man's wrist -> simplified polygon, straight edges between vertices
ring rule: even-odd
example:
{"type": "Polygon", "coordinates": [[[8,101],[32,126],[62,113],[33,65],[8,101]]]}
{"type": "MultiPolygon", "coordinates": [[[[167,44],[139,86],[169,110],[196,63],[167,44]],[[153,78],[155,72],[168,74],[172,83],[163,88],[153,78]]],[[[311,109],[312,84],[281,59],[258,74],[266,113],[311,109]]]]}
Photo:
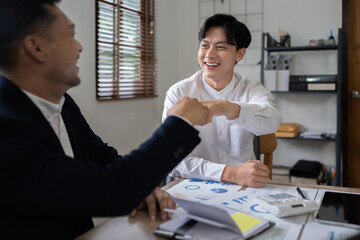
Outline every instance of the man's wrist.
{"type": "Polygon", "coordinates": [[[221,177],[221,181],[228,182],[232,182],[231,179],[231,168],[233,167],[229,166],[225,166],[225,168],[223,170],[221,177]]]}
{"type": "Polygon", "coordinates": [[[190,122],[192,121],[190,121],[186,118],[182,116],[178,115],[170,115],[173,116],[178,117],[179,118],[186,122],[191,126],[192,126],[194,125],[190,122]]]}
{"type": "Polygon", "coordinates": [[[241,109],[241,108],[238,104],[231,102],[227,101],[226,113],[225,117],[226,115],[227,120],[233,120],[239,117],[241,109]]]}

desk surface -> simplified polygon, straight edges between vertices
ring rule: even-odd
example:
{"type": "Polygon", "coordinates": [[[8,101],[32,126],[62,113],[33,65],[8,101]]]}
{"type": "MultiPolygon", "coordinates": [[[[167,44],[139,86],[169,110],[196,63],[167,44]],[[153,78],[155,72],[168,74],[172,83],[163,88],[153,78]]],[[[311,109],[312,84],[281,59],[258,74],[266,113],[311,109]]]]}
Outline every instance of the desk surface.
{"type": "MultiPolygon", "coordinates": [[[[77,238],[76,240],[100,240],[107,239],[105,240],[136,239],[150,240],[159,239],[165,239],[160,237],[155,236],[152,232],[164,221],[158,219],[154,221],[150,221],[146,211],[140,211],[135,219],[127,216],[119,217],[114,217],[99,225],[93,229],[77,238]]],[[[330,186],[314,185],[300,184],[277,182],[274,181],[270,183],[272,184],[290,186],[296,186],[308,188],[318,189],[322,189],[338,191],[360,193],[360,189],[330,186]]],[[[162,188],[166,190],[170,188],[180,182],[183,179],[178,179],[162,188]]]]}

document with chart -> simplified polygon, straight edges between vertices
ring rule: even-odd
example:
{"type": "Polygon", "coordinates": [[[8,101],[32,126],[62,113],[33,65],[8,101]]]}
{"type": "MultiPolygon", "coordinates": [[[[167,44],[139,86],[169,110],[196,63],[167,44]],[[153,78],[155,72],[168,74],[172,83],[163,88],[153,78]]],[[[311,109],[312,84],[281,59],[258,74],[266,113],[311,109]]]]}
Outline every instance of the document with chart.
{"type": "MultiPolygon", "coordinates": [[[[196,180],[186,179],[166,191],[174,197],[192,200],[209,204],[226,207],[234,210],[243,212],[259,218],[268,220],[277,223],[274,227],[255,237],[255,239],[296,239],[302,227],[306,220],[307,216],[306,214],[292,217],[282,218],[278,218],[274,216],[268,211],[262,208],[256,203],[252,201],[253,196],[281,193],[287,193],[295,195],[296,193],[295,187],[279,186],[268,184],[263,188],[247,188],[243,191],[239,185],[229,183],[201,180],[196,180]]],[[[314,200],[317,190],[304,188],[303,190],[310,199],[314,200]]]]}

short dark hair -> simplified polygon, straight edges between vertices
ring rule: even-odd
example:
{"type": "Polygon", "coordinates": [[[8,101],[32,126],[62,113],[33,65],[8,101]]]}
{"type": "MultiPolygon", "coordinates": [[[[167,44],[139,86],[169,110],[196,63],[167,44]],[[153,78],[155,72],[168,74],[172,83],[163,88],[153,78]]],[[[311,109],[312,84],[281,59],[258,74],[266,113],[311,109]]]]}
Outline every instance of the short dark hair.
{"type": "Polygon", "coordinates": [[[238,51],[241,48],[247,48],[251,41],[251,35],[249,30],[246,25],[239,21],[231,15],[227,14],[216,14],[206,19],[199,31],[198,36],[199,41],[203,40],[206,36],[207,31],[212,27],[222,27],[225,31],[228,43],[232,45],[236,45],[238,51]]]}
{"type": "Polygon", "coordinates": [[[45,33],[46,28],[56,19],[56,16],[47,9],[44,4],[54,5],[62,0],[0,0],[0,24],[1,28],[0,33],[0,70],[10,70],[16,63],[19,50],[19,45],[26,35],[37,33],[41,34],[45,33]]]}

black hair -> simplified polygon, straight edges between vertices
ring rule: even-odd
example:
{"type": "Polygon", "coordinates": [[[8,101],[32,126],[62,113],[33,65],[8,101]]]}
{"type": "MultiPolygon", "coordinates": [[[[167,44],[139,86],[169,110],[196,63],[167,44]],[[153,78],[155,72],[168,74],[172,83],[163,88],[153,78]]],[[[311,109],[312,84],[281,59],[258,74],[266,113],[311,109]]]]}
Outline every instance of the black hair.
{"type": "Polygon", "coordinates": [[[199,31],[198,36],[199,41],[203,40],[206,36],[208,30],[212,27],[223,27],[227,38],[227,42],[232,45],[236,45],[237,49],[238,50],[242,48],[247,48],[251,41],[251,35],[249,30],[246,25],[239,21],[231,15],[227,14],[216,14],[206,19],[199,31]]]}
{"type": "Polygon", "coordinates": [[[47,9],[44,4],[54,5],[62,0],[0,0],[0,24],[1,28],[0,33],[0,70],[10,70],[16,63],[19,50],[19,45],[26,35],[37,33],[41,35],[44,34],[47,28],[57,17],[47,9]]]}

